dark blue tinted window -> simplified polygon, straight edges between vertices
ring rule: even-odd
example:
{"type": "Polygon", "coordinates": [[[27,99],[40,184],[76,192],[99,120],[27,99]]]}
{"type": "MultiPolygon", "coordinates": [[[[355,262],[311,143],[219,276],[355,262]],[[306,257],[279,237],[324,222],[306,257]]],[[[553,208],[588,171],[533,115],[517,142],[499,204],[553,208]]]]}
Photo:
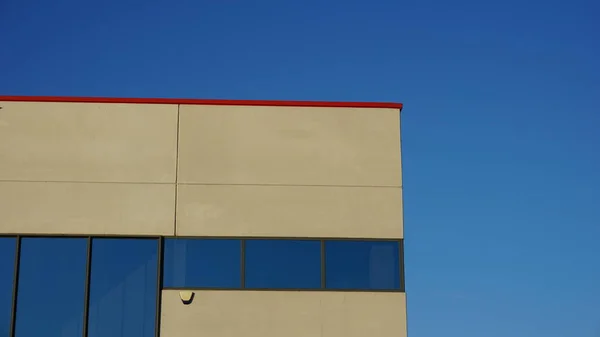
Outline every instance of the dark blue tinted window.
{"type": "Polygon", "coordinates": [[[224,239],[165,239],[164,272],[163,287],[192,288],[241,288],[241,241],[224,239]]]}
{"type": "Polygon", "coordinates": [[[12,238],[0,237],[0,337],[9,337],[12,306],[12,299],[13,279],[16,242],[16,238],[12,238]]]}
{"type": "Polygon", "coordinates": [[[86,274],[87,239],[71,238],[23,238],[21,242],[20,269],[18,284],[17,311],[16,324],[16,337],[30,337],[34,336],[55,337],[81,337],[82,333],[86,274]]]}
{"type": "Polygon", "coordinates": [[[320,242],[309,240],[247,240],[245,255],[245,287],[250,288],[303,289],[310,289],[321,288],[321,265],[320,242]]]}
{"type": "Polygon", "coordinates": [[[327,241],[325,250],[326,256],[326,288],[331,289],[353,289],[376,290],[391,290],[400,288],[399,257],[399,242],[359,241],[341,241],[327,241]]]}
{"type": "Polygon", "coordinates": [[[89,320],[89,337],[154,337],[156,309],[157,281],[157,261],[158,241],[151,239],[93,239],[92,244],[89,320]]]}

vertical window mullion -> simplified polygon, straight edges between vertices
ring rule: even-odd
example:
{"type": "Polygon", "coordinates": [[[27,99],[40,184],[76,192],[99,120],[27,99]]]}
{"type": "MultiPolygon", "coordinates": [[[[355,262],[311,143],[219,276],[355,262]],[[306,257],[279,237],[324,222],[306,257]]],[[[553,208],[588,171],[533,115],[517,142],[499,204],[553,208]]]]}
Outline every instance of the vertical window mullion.
{"type": "Polygon", "coordinates": [[[82,336],[87,337],[88,333],[89,308],[89,300],[91,273],[92,241],[93,243],[92,237],[87,237],[87,242],[86,268],[85,292],[84,297],[84,308],[83,323],[82,336]]]}
{"type": "Polygon", "coordinates": [[[155,336],[160,337],[161,312],[162,298],[163,278],[164,268],[164,237],[159,237],[158,241],[157,272],[157,283],[156,306],[155,329],[155,336]]]}
{"type": "Polygon", "coordinates": [[[15,331],[17,308],[18,285],[20,266],[21,240],[21,236],[16,236],[15,255],[13,275],[13,280],[12,301],[11,316],[9,337],[15,337],[15,331]]]}

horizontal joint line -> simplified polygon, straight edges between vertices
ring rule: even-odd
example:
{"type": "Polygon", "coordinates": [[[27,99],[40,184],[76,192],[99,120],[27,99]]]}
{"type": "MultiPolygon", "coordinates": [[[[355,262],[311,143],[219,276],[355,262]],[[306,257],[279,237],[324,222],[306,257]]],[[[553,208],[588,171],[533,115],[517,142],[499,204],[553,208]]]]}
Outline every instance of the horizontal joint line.
{"type": "Polygon", "coordinates": [[[277,187],[333,187],[356,188],[393,188],[402,189],[402,186],[375,185],[345,185],[323,184],[286,184],[264,183],[206,183],[184,182],[177,182],[178,185],[194,185],[217,186],[259,186],[270,187],[268,186],[277,187]]]}
{"type": "Polygon", "coordinates": [[[177,182],[179,183],[171,182],[151,182],[119,181],[94,181],[72,180],[34,180],[0,179],[0,183],[57,183],[80,184],[112,184],[135,185],[180,185],[199,186],[247,186],[270,187],[326,187],[349,188],[381,188],[402,189],[402,186],[372,185],[345,185],[311,184],[282,184],[260,183],[211,183],[177,182]]]}

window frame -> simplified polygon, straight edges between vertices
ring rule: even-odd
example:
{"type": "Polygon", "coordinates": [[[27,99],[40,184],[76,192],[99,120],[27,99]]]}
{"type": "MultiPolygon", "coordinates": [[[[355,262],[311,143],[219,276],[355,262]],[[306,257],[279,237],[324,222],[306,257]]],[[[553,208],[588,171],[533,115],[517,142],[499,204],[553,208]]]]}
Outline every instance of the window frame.
{"type": "Polygon", "coordinates": [[[184,289],[189,290],[252,291],[290,291],[327,292],[364,292],[405,293],[405,275],[404,238],[350,238],[328,237],[276,237],[254,236],[175,236],[169,235],[165,236],[153,235],[104,235],[64,234],[23,234],[1,233],[0,237],[16,238],[15,246],[12,295],[12,306],[9,331],[9,337],[14,337],[16,320],[16,306],[18,298],[18,280],[20,272],[21,242],[22,238],[82,238],[87,239],[86,271],[84,303],[83,337],[87,337],[89,314],[89,303],[91,274],[92,242],[94,238],[132,239],[155,240],[158,246],[157,267],[156,311],[155,318],[155,336],[160,337],[160,322],[163,290],[179,290],[184,289]],[[198,287],[180,288],[164,287],[163,281],[164,271],[164,239],[235,239],[240,240],[241,288],[212,288],[198,287]],[[252,240],[299,240],[320,241],[321,251],[321,284],[319,288],[302,288],[298,289],[286,288],[248,288],[245,284],[245,264],[246,242],[252,240]],[[396,289],[326,289],[326,274],[325,241],[386,241],[399,242],[399,273],[400,287],[396,289]]]}
{"type": "Polygon", "coordinates": [[[404,250],[404,238],[351,238],[329,237],[276,237],[254,236],[164,236],[163,239],[196,239],[200,240],[221,239],[236,239],[241,241],[241,287],[235,288],[211,287],[162,287],[163,290],[190,290],[194,291],[209,290],[234,291],[302,291],[347,292],[368,292],[401,293],[405,292],[404,250]],[[246,269],[246,242],[254,240],[270,240],[293,241],[319,241],[321,248],[321,284],[319,288],[257,288],[247,287],[245,279],[246,269]],[[396,289],[370,289],[362,288],[326,289],[326,267],[325,244],[328,241],[357,241],[380,242],[398,242],[399,254],[398,263],[400,287],[396,289]]]}
{"type": "Polygon", "coordinates": [[[86,239],[86,258],[84,294],[84,313],[83,320],[82,337],[87,337],[88,332],[89,310],[90,287],[91,275],[92,242],[94,238],[129,239],[156,240],[157,246],[157,265],[158,269],[157,276],[156,302],[155,323],[155,337],[160,337],[160,319],[162,296],[162,287],[163,245],[164,236],[144,235],[96,235],[66,234],[0,234],[0,238],[16,238],[15,251],[15,257],[13,275],[12,304],[9,331],[9,337],[15,337],[16,318],[18,297],[18,281],[20,273],[21,247],[22,239],[27,238],[51,239],[52,238],[73,238],[86,239]]]}

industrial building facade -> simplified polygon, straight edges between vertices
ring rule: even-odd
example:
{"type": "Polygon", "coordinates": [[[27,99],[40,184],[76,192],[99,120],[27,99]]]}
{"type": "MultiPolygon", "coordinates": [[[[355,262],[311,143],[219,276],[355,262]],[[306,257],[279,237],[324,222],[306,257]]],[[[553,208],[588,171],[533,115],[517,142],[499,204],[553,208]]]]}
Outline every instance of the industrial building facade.
{"type": "Polygon", "coordinates": [[[0,337],[238,337],[406,337],[406,298],[404,288],[404,262],[400,122],[401,103],[361,103],[38,97],[0,97],[0,337]]]}

